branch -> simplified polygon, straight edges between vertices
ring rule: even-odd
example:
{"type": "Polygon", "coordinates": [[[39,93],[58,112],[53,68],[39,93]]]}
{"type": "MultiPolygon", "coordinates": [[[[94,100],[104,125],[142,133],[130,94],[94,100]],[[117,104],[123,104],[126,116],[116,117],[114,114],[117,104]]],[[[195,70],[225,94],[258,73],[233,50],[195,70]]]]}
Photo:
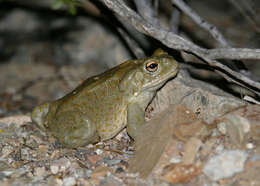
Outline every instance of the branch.
{"type": "Polygon", "coordinates": [[[120,34],[121,34],[128,46],[137,58],[142,58],[146,57],[145,53],[144,52],[135,40],[130,37],[124,30],[118,27],[118,29],[117,29],[120,34]]]}
{"type": "MultiPolygon", "coordinates": [[[[213,25],[207,22],[203,19],[193,10],[182,0],[172,0],[172,4],[176,6],[183,12],[187,15],[196,23],[202,28],[211,34],[214,39],[219,42],[220,46],[225,48],[229,48],[231,47],[228,42],[217,28],[213,25]]],[[[238,70],[246,69],[245,66],[242,61],[226,61],[226,64],[231,66],[238,70]]],[[[225,52],[226,56],[229,56],[229,52],[225,52]]],[[[215,53],[217,54],[221,53],[219,52],[215,53]]],[[[226,58],[228,59],[230,57],[226,58]]]]}
{"type": "Polygon", "coordinates": [[[155,26],[148,22],[127,6],[124,4],[122,0],[99,0],[101,1],[109,8],[115,12],[121,17],[129,22],[134,28],[138,30],[138,31],[150,36],[166,43],[166,45],[174,49],[179,50],[189,51],[196,50],[199,52],[206,53],[206,51],[198,46],[189,41],[186,40],[179,36],[169,32],[159,27],[155,26]],[[169,41],[165,38],[167,37],[173,41],[169,41]]]}
{"type": "Polygon", "coordinates": [[[215,49],[209,49],[205,52],[207,52],[206,56],[211,59],[234,59],[238,60],[245,59],[260,59],[260,49],[256,49],[240,48],[217,48],[215,49]]]}
{"type": "Polygon", "coordinates": [[[255,10],[254,6],[256,6],[253,1],[229,0],[231,4],[233,4],[241,13],[249,22],[252,25],[255,30],[255,31],[259,33],[260,31],[259,18],[258,20],[257,12],[255,10]]]}
{"type": "Polygon", "coordinates": [[[153,5],[152,0],[134,0],[134,2],[135,2],[138,13],[147,21],[154,25],[158,25],[157,13],[158,9],[156,9],[158,5],[155,2],[155,7],[153,7],[153,5]]]}
{"type": "MultiPolygon", "coordinates": [[[[186,51],[191,53],[201,58],[205,61],[211,66],[216,67],[223,70],[229,74],[234,77],[232,82],[238,83],[235,79],[240,80],[245,84],[249,85],[259,90],[260,90],[260,83],[256,82],[245,76],[232,70],[231,69],[215,60],[213,60],[211,54],[216,57],[220,58],[220,55],[215,54],[221,54],[227,57],[225,50],[232,50],[234,56],[231,56],[231,58],[238,54],[239,57],[239,49],[213,49],[209,50],[202,48],[191,42],[186,40],[183,38],[173,33],[156,26],[146,21],[130,8],[124,4],[122,0],[100,0],[109,8],[115,12],[124,19],[126,20],[139,31],[152,37],[160,41],[167,46],[173,49],[186,51]],[[220,52],[225,52],[223,53],[220,52]]],[[[254,59],[260,59],[259,49],[255,50],[251,49],[245,49],[248,51],[255,52],[254,59]]],[[[251,60],[253,56],[241,56],[240,54],[241,59],[248,59],[245,57],[250,57],[251,60]]]]}
{"type": "Polygon", "coordinates": [[[157,18],[158,21],[158,17],[159,5],[159,0],[154,0],[153,7],[154,17],[157,18]]]}
{"type": "Polygon", "coordinates": [[[170,24],[170,29],[169,29],[172,33],[177,34],[178,34],[179,30],[180,16],[180,11],[175,7],[174,6],[172,13],[171,11],[171,16],[169,26],[170,24]]]}
{"type": "Polygon", "coordinates": [[[172,3],[176,6],[186,14],[196,23],[205,30],[209,32],[212,36],[214,38],[220,43],[222,47],[229,47],[229,45],[227,41],[224,37],[218,30],[215,26],[207,22],[203,19],[194,11],[183,1],[181,0],[172,0],[172,3]]]}

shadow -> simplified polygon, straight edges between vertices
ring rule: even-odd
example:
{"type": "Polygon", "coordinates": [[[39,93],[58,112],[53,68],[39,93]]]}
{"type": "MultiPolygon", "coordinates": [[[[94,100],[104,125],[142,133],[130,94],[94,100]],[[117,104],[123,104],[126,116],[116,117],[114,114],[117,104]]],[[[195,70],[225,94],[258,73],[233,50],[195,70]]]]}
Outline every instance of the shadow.
{"type": "MultiPolygon", "coordinates": [[[[4,29],[0,29],[0,63],[6,62],[17,53],[19,47],[21,47],[26,44],[32,44],[40,42],[46,43],[50,43],[54,46],[62,46],[66,43],[71,43],[76,42],[69,36],[73,32],[81,31],[88,28],[84,25],[80,25],[76,20],[79,16],[83,17],[87,17],[91,21],[96,22],[103,26],[107,31],[119,37],[125,47],[129,49],[125,41],[116,29],[116,27],[119,23],[114,19],[112,25],[108,17],[96,17],[89,14],[85,11],[80,8],[77,9],[77,15],[71,15],[68,11],[64,10],[53,10],[47,7],[43,7],[27,4],[15,2],[2,2],[0,5],[0,21],[2,20],[11,13],[16,10],[23,10],[28,13],[33,15],[39,23],[40,26],[38,26],[34,29],[27,31],[23,29],[19,30],[8,29],[8,27],[4,29]],[[62,22],[61,24],[57,24],[53,26],[58,21],[62,22]]],[[[101,11],[106,11],[106,7],[101,7],[101,11]]],[[[70,59],[65,60],[70,62],[70,59]]]]}
{"type": "MultiPolygon", "coordinates": [[[[250,90],[240,86],[234,83],[230,82],[229,82],[224,78],[215,72],[214,69],[209,66],[205,64],[191,63],[189,63],[186,65],[190,67],[187,69],[191,77],[198,80],[203,81],[207,83],[211,84],[228,93],[231,94],[236,97],[241,99],[244,95],[248,95],[255,98],[256,100],[260,100],[260,97],[256,94],[250,90]],[[202,71],[206,72],[207,75],[201,75],[202,73],[201,74],[202,71]]],[[[240,80],[233,78],[238,82],[239,82],[243,84],[240,80]]],[[[256,91],[254,88],[249,86],[251,89],[256,91]]],[[[217,69],[220,70],[221,72],[221,69],[217,69]]]]}

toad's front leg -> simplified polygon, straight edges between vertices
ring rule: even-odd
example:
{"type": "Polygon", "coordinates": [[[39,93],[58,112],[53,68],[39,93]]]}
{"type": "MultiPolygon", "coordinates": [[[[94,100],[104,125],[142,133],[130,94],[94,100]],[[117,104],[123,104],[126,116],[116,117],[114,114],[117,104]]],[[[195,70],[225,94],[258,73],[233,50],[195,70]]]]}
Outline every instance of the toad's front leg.
{"type": "Polygon", "coordinates": [[[145,117],[144,119],[145,113],[145,112],[144,108],[137,103],[132,103],[128,105],[127,112],[127,131],[131,138],[135,139],[141,126],[145,123],[145,117]]]}

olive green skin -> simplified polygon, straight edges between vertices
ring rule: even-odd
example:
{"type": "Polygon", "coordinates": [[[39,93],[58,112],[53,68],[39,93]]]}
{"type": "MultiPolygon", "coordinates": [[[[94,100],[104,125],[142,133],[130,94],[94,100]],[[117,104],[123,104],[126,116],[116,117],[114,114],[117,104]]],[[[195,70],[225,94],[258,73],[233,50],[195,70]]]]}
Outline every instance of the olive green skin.
{"type": "Polygon", "coordinates": [[[175,76],[178,71],[178,64],[174,59],[161,49],[157,49],[151,57],[142,59],[127,61],[99,75],[90,78],[86,80],[74,90],[62,98],[55,101],[43,104],[35,108],[32,113],[32,121],[45,130],[49,132],[65,147],[74,148],[92,143],[109,139],[113,137],[123,129],[127,124],[127,132],[132,138],[136,137],[139,127],[144,124],[145,110],[155,95],[156,91],[169,79],[175,76]],[[158,67],[156,71],[150,72],[146,66],[152,62],[157,63],[158,67]]]}

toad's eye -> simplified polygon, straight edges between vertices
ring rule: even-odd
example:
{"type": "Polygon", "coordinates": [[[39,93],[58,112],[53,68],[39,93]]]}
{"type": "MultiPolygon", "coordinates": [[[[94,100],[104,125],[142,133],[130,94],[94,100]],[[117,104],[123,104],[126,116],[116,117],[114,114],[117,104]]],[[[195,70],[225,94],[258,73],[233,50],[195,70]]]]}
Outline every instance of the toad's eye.
{"type": "Polygon", "coordinates": [[[154,72],[158,70],[158,63],[153,61],[152,62],[148,62],[146,65],[146,70],[148,70],[150,72],[154,72]]]}

